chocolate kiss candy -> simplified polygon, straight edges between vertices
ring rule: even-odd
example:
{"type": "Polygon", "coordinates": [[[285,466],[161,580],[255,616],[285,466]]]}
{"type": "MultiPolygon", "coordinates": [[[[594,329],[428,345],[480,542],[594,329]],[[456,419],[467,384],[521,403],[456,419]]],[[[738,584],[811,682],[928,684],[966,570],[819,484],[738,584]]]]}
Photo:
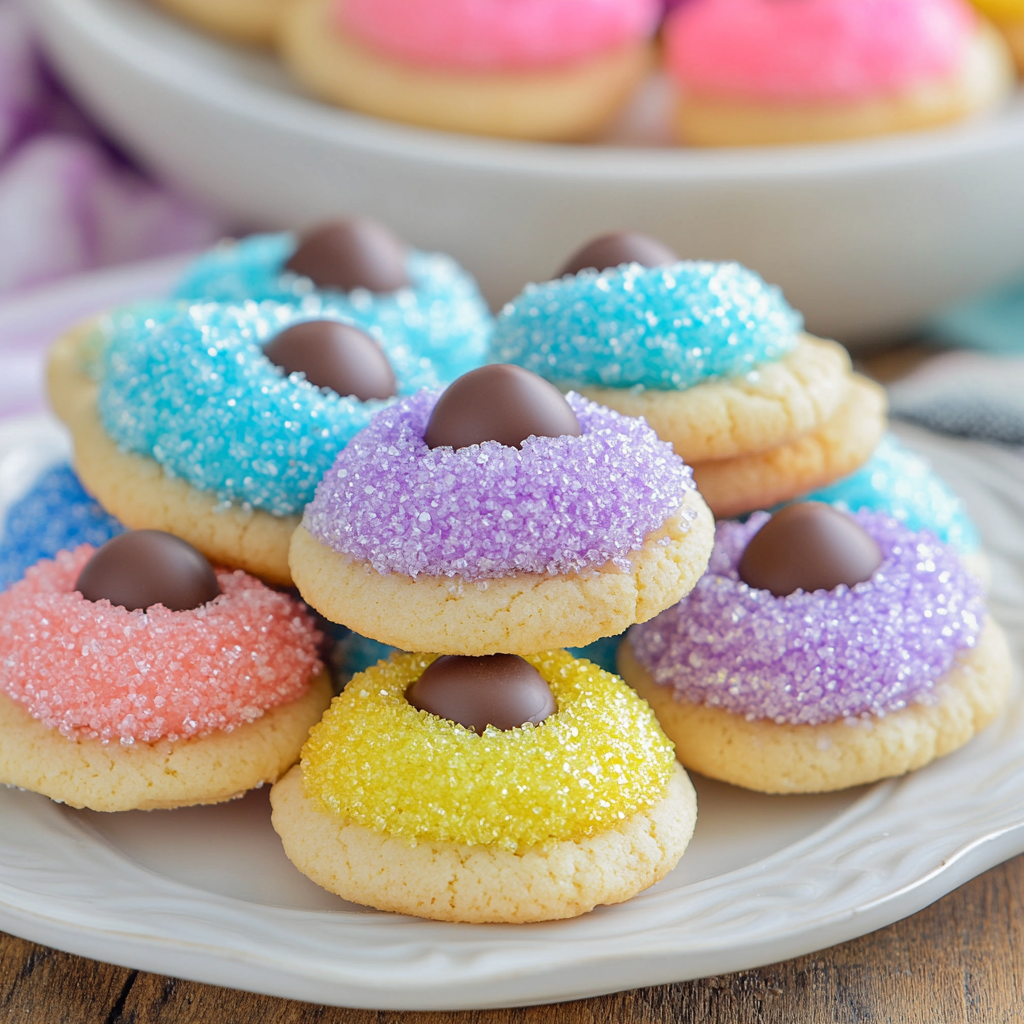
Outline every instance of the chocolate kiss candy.
{"type": "Polygon", "coordinates": [[[317,386],[329,388],[342,396],[353,396],[363,401],[393,397],[397,394],[395,375],[382,349],[370,336],[353,326],[332,321],[310,321],[295,325],[281,332],[264,347],[263,352],[270,361],[283,368],[286,373],[303,372],[309,382],[317,386]]]}
{"type": "Polygon", "coordinates": [[[430,448],[449,446],[457,450],[491,440],[510,447],[521,448],[523,442],[532,435],[547,437],[580,436],[581,430],[578,419],[563,395],[551,384],[524,368],[507,364],[495,364],[478,368],[457,379],[441,396],[434,408],[423,438],[430,448]]]}
{"type": "Polygon", "coordinates": [[[434,661],[406,692],[406,698],[413,707],[460,724],[481,735],[489,724],[503,731],[529,723],[538,724],[557,711],[557,705],[548,685],[534,667],[520,657],[507,653],[479,657],[463,656],[443,656],[434,661]]]}
{"type": "Polygon", "coordinates": [[[375,293],[389,293],[411,284],[406,271],[407,247],[388,229],[375,221],[363,219],[336,220],[320,226],[301,236],[298,248],[285,265],[286,269],[311,279],[318,288],[335,289],[348,292],[361,287],[375,293]]]}
{"type": "Polygon", "coordinates": [[[164,532],[153,530],[140,530],[123,534],[109,541],[96,551],[83,568],[76,583],[76,588],[89,601],[107,600],[130,611],[147,609],[160,603],[173,612],[195,609],[216,598],[222,592],[215,573],[206,558],[186,541],[164,532]]]}
{"type": "Polygon", "coordinates": [[[841,584],[852,586],[870,579],[881,563],[882,555],[876,542],[852,517],[828,505],[816,501],[790,505],[774,515],[751,539],[739,563],[740,578],[751,587],[768,590],[777,597],[787,596],[799,589],[809,592],[833,589],[841,584]]]}
{"type": "Polygon", "coordinates": [[[600,271],[614,268],[627,263],[637,263],[650,268],[672,264],[679,261],[678,254],[656,239],[638,232],[619,232],[604,235],[590,241],[575,253],[563,267],[558,276],[576,274],[585,268],[600,271]]]}

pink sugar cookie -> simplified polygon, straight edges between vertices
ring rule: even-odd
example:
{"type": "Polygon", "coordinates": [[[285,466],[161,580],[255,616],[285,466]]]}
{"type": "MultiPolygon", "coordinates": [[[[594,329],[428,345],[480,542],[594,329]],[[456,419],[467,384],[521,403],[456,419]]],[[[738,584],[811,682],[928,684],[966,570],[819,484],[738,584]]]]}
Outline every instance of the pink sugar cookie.
{"type": "Polygon", "coordinates": [[[565,65],[651,37],[662,12],[660,0],[446,0],[335,0],[335,17],[344,28],[362,42],[396,59],[420,66],[474,71],[525,70],[565,65]]]}
{"type": "Polygon", "coordinates": [[[320,636],[305,606],[242,572],[217,571],[222,595],[194,611],[172,612],[160,605],[132,613],[107,601],[90,602],[74,589],[80,571],[95,550],[85,545],[29,568],[25,578],[0,596],[0,690],[34,717],[69,739],[119,740],[125,746],[227,731],[260,718],[266,711],[302,698],[320,667],[317,653],[320,636]]]}
{"type": "Polygon", "coordinates": [[[697,93],[771,100],[850,100],[894,93],[924,82],[954,75],[964,58],[977,22],[972,9],[962,0],[708,0],[694,0],[676,11],[666,27],[667,66],[671,75],[682,86],[697,93]]]}

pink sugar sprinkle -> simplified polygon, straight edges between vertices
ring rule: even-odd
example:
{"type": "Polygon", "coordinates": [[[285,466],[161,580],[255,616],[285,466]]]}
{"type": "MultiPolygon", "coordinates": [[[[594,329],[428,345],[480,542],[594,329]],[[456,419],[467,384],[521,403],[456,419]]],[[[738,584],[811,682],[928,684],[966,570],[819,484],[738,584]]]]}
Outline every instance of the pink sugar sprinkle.
{"type": "Polygon", "coordinates": [[[520,70],[569,64],[652,36],[661,14],[660,0],[452,0],[335,0],[336,17],[341,24],[364,42],[397,59],[424,66],[479,71],[520,70]]]}
{"type": "Polygon", "coordinates": [[[666,29],[667,62],[671,75],[685,88],[701,94],[784,100],[848,100],[893,92],[953,74],[964,57],[976,19],[966,0],[693,0],[676,11],[666,29]]]}
{"type": "Polygon", "coordinates": [[[0,596],[0,689],[34,716],[69,739],[119,740],[123,745],[183,738],[232,728],[259,719],[266,710],[297,700],[307,692],[311,676],[320,669],[317,653],[320,637],[306,608],[242,572],[217,571],[223,595],[195,611],[173,612],[159,605],[143,613],[84,599],[74,588],[80,571],[95,549],[85,545],[29,568],[25,578],[0,596]]]}

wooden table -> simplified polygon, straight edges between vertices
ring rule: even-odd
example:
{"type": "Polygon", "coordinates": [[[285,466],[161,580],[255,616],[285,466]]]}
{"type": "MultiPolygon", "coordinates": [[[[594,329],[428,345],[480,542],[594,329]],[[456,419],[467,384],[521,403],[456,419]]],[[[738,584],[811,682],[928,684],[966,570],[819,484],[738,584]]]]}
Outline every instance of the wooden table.
{"type": "Polygon", "coordinates": [[[864,938],[785,963],[732,975],[552,1006],[471,1013],[389,1013],[330,1008],[260,996],[113,967],[58,952],[0,934],[0,1023],[7,1024],[331,1024],[649,1024],[883,1024],[1021,1024],[1024,1012],[1024,857],[1019,857],[986,873],[917,915],[864,938]]]}

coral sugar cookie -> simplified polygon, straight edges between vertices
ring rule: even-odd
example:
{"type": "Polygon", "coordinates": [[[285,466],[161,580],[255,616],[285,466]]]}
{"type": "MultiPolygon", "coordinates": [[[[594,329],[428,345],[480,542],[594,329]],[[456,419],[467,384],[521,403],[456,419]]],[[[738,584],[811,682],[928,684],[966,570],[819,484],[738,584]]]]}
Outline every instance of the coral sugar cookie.
{"type": "Polygon", "coordinates": [[[292,862],[315,882],[344,898],[381,909],[444,921],[521,923],[575,917],[599,905],[625,901],[659,880],[675,866],[690,840],[696,817],[695,793],[649,709],[620,679],[560,650],[521,658],[507,654],[481,658],[398,655],[355,677],[313,731],[298,765],[272,789],[273,823],[292,862]]]}
{"type": "Polygon", "coordinates": [[[772,517],[758,512],[747,523],[721,522],[708,573],[684,601],[647,624],[633,628],[618,654],[621,673],[651,704],[684,765],[715,778],[760,791],[778,793],[817,792],[849,787],[914,770],[964,744],[995,717],[1007,701],[1011,675],[1009,652],[1002,632],[986,613],[980,584],[934,534],[914,531],[884,515],[864,511],[852,517],[822,503],[793,505],[772,517]]]}
{"type": "Polygon", "coordinates": [[[97,550],[86,545],[39,563],[0,597],[0,782],[38,792],[70,805],[104,811],[164,808],[225,801],[265,782],[273,782],[295,762],[309,731],[331,699],[331,686],[318,660],[319,635],[303,605],[240,572],[214,571],[200,553],[180,539],[153,530],[122,534],[97,550]]]}
{"type": "Polygon", "coordinates": [[[651,617],[687,593],[704,570],[711,545],[712,520],[684,462],[640,420],[630,419],[571,394],[565,399],[554,387],[519,367],[492,365],[463,376],[442,394],[424,391],[376,416],[340,455],[321,482],[291,543],[291,573],[304,598],[327,618],[401,650],[453,654],[530,653],[559,645],[582,646],[651,617]]]}
{"type": "Polygon", "coordinates": [[[1012,65],[1005,45],[993,28],[977,18],[965,0],[716,0],[692,0],[672,14],[666,29],[666,66],[679,91],[676,122],[681,140],[696,145],[752,145],[825,141],[931,127],[990,108],[1007,96],[1012,84],[1012,65]]]}
{"type": "Polygon", "coordinates": [[[651,39],[660,19],[660,0],[416,0],[297,0],[290,9],[281,34],[283,55],[294,75],[315,94],[334,102],[386,118],[448,130],[528,139],[577,140],[592,137],[617,113],[652,65],[651,39]]]}

